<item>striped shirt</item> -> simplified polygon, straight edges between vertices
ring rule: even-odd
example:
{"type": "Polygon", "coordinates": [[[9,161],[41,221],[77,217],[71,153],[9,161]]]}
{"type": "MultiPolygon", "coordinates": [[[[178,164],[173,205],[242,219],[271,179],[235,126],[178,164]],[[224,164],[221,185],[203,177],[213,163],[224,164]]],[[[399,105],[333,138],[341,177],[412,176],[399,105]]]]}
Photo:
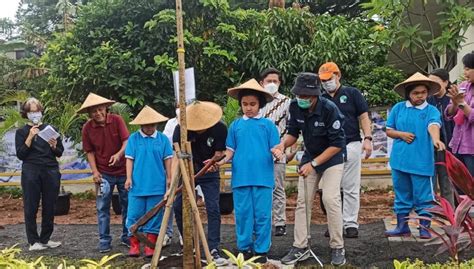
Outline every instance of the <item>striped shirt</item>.
{"type": "Polygon", "coordinates": [[[280,138],[282,138],[286,132],[286,123],[288,118],[289,112],[289,106],[291,102],[291,99],[284,95],[279,93],[276,93],[272,102],[266,104],[266,105],[261,111],[263,117],[270,119],[276,126],[279,132],[280,138]]]}

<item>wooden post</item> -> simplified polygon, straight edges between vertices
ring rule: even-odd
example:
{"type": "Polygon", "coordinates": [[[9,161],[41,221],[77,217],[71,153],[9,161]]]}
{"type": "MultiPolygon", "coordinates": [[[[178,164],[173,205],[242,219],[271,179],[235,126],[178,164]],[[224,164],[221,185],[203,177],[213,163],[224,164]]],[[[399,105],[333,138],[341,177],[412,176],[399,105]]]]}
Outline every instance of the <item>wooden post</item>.
{"type": "MultiPolygon", "coordinates": [[[[196,269],[200,269],[202,268],[201,263],[201,256],[200,245],[199,236],[196,225],[194,225],[193,228],[194,241],[195,257],[195,267],[196,269]]],[[[188,165],[190,173],[190,175],[194,175],[195,173],[193,165],[193,161],[192,158],[187,160],[188,165]]],[[[192,155],[192,149],[191,144],[190,142],[186,142],[185,152],[188,154],[192,155]]],[[[192,189],[194,190],[195,188],[195,180],[193,180],[193,176],[190,177],[191,181],[190,184],[192,189]]],[[[197,220],[194,217],[192,223],[196,223],[197,220]]]]}
{"type": "MultiPolygon", "coordinates": [[[[179,81],[179,103],[180,113],[179,117],[180,125],[180,132],[181,136],[180,139],[181,149],[185,149],[185,144],[187,140],[186,110],[185,78],[185,55],[184,44],[183,29],[182,4],[181,0],[176,0],[176,19],[178,43],[177,45],[179,81]]],[[[183,230],[183,268],[194,268],[193,249],[192,225],[190,207],[188,192],[183,192],[182,195],[183,230]]],[[[181,174],[187,174],[187,171],[181,170],[181,174]]],[[[187,178],[183,176],[183,182],[187,178]]]]}
{"type": "Polygon", "coordinates": [[[163,217],[162,223],[160,229],[159,235],[155,245],[154,255],[153,255],[151,263],[151,268],[156,269],[158,265],[159,259],[161,255],[161,251],[163,246],[163,240],[166,233],[168,222],[171,212],[173,209],[173,202],[175,198],[175,190],[178,186],[179,178],[181,175],[180,171],[180,167],[178,164],[175,168],[170,186],[170,191],[167,203],[166,204],[166,208],[163,217]]]}

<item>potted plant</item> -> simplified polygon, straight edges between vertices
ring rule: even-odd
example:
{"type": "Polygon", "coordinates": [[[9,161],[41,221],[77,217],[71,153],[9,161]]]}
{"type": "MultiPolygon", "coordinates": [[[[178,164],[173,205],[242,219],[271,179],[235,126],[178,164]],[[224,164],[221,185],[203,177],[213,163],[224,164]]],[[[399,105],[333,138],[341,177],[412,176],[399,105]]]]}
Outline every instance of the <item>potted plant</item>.
{"type": "Polygon", "coordinates": [[[70,205],[71,192],[67,192],[65,191],[63,186],[62,185],[60,192],[59,192],[55,207],[55,216],[66,215],[69,213],[70,205]]]}

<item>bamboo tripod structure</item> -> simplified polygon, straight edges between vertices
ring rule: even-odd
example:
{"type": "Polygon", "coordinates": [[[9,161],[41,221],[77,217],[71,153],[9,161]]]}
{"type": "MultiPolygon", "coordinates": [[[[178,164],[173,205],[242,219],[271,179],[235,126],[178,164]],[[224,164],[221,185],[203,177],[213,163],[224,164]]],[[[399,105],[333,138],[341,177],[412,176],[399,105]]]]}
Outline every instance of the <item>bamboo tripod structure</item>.
{"type": "Polygon", "coordinates": [[[195,260],[199,262],[195,263],[196,268],[200,268],[201,263],[200,259],[199,242],[202,243],[207,262],[210,263],[212,260],[209,250],[204,230],[202,224],[199,212],[195,198],[195,191],[193,187],[193,179],[189,175],[190,169],[192,173],[192,164],[189,166],[192,162],[190,158],[191,154],[191,147],[189,142],[185,142],[185,146],[186,150],[182,153],[178,144],[174,144],[178,158],[179,164],[173,172],[173,177],[170,186],[170,190],[158,238],[156,242],[154,253],[151,264],[151,268],[157,268],[160,257],[163,244],[163,240],[166,233],[167,226],[175,197],[175,191],[179,182],[180,176],[182,176],[183,186],[184,187],[183,194],[187,193],[191,207],[193,223],[195,231],[194,240],[194,244],[196,251],[195,260]]]}
{"type": "Polygon", "coordinates": [[[186,110],[185,77],[185,57],[182,9],[182,0],[176,0],[176,15],[177,37],[178,38],[177,47],[179,82],[179,103],[180,113],[179,117],[180,127],[180,145],[185,151],[181,152],[179,145],[175,144],[175,149],[177,153],[179,164],[173,174],[177,176],[172,178],[170,196],[167,203],[162,224],[152,260],[151,268],[156,268],[160,257],[162,245],[170,213],[172,209],[172,201],[174,201],[175,192],[178,182],[180,173],[185,191],[182,192],[183,235],[183,268],[201,268],[199,241],[200,238],[204,248],[207,261],[211,263],[211,258],[198,210],[194,194],[194,183],[190,175],[194,175],[193,170],[191,147],[187,139],[186,110]],[[193,259],[193,247],[192,242],[194,242],[194,248],[196,252],[195,259],[193,259]],[[192,213],[189,211],[191,207],[192,213]]]}

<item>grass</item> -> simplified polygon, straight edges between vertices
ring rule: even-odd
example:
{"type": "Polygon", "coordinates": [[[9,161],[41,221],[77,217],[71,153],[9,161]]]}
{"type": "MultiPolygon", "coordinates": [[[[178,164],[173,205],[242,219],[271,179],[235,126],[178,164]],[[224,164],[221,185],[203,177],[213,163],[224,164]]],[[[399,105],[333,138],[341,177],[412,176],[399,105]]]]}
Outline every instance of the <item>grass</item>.
{"type": "Polygon", "coordinates": [[[0,196],[9,196],[12,198],[20,198],[23,196],[22,193],[22,189],[17,187],[0,187],[0,196]]]}

